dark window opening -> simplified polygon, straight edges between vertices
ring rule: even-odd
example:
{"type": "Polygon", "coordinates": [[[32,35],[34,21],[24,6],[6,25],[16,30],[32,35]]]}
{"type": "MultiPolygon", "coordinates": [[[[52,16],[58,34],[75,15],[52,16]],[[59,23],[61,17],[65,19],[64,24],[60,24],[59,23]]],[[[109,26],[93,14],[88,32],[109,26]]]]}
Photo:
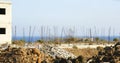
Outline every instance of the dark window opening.
{"type": "Polygon", "coordinates": [[[6,12],[5,8],[0,8],[0,14],[5,15],[6,13],[6,12]]]}
{"type": "Polygon", "coordinates": [[[4,28],[0,28],[0,34],[6,34],[6,29],[4,28]]]}

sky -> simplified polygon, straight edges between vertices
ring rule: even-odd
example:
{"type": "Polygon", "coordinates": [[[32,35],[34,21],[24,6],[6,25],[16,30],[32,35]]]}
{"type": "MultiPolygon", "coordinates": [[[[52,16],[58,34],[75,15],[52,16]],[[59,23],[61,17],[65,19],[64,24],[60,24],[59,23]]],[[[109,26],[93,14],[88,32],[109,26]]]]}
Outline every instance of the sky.
{"type": "Polygon", "coordinates": [[[118,32],[119,32],[120,26],[120,0],[12,0],[12,20],[13,26],[21,27],[34,26],[39,26],[43,25],[48,26],[77,26],[90,27],[94,27],[94,26],[102,28],[107,27],[105,28],[111,27],[115,28],[117,31],[118,32]]]}

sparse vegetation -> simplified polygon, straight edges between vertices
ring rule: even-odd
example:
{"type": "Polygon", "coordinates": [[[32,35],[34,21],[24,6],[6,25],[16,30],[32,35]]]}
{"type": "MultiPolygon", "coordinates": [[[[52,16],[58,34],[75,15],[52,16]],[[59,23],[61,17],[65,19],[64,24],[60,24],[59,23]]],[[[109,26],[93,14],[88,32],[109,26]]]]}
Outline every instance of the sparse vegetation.
{"type": "Polygon", "coordinates": [[[5,44],[1,44],[1,47],[5,47],[8,46],[8,43],[3,43],[5,44]]]}
{"type": "Polygon", "coordinates": [[[97,48],[98,51],[102,51],[104,48],[99,46],[97,48]]]}
{"type": "Polygon", "coordinates": [[[65,38],[64,41],[68,43],[75,42],[77,41],[77,38],[71,37],[67,38],[65,38]]]}
{"type": "Polygon", "coordinates": [[[37,40],[36,42],[40,43],[44,43],[44,40],[37,40]]]}
{"type": "Polygon", "coordinates": [[[78,49],[78,47],[74,45],[73,48],[74,49],[78,49]]]}
{"type": "Polygon", "coordinates": [[[15,40],[17,41],[13,41],[12,44],[19,45],[20,46],[24,46],[26,42],[24,41],[26,40],[15,40]]]}
{"type": "Polygon", "coordinates": [[[90,48],[78,49],[70,48],[66,48],[64,49],[72,53],[77,56],[83,56],[84,59],[87,59],[93,56],[98,54],[98,50],[96,49],[90,48]]]}
{"type": "Polygon", "coordinates": [[[120,40],[118,38],[114,38],[113,40],[114,42],[118,42],[120,40]]]}

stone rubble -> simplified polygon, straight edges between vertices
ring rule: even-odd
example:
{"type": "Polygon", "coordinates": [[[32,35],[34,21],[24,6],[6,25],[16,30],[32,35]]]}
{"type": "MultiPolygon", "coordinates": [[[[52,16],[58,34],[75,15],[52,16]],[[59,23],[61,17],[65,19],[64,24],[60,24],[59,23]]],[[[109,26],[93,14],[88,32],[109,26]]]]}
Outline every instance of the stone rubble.
{"type": "Polygon", "coordinates": [[[9,47],[3,50],[2,48],[0,51],[0,63],[41,63],[41,54],[39,49],[33,48],[17,48],[9,47]]]}
{"type": "Polygon", "coordinates": [[[44,52],[46,54],[48,54],[54,58],[57,56],[64,58],[70,58],[68,57],[75,58],[76,58],[76,56],[69,52],[61,48],[56,47],[54,46],[48,45],[44,45],[40,50],[44,52]]]}
{"type": "Polygon", "coordinates": [[[89,59],[88,63],[120,63],[120,42],[117,43],[113,46],[109,47],[111,46],[107,47],[109,46],[106,47],[102,50],[98,52],[98,55],[94,56],[93,57],[89,59]]]}

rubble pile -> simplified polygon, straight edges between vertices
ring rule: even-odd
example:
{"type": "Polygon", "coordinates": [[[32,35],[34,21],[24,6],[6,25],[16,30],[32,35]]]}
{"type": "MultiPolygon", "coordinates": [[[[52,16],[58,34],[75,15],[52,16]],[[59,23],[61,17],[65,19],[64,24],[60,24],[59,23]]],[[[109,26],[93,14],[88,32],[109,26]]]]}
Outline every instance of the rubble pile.
{"type": "Polygon", "coordinates": [[[47,45],[45,45],[43,46],[41,51],[44,51],[44,53],[49,55],[54,58],[57,56],[64,58],[70,58],[68,57],[75,58],[76,58],[76,56],[69,52],[63,49],[53,46],[47,45]]]}
{"type": "Polygon", "coordinates": [[[94,56],[88,60],[88,63],[120,63],[120,42],[116,43],[114,46],[110,46],[108,47],[109,46],[106,47],[102,50],[98,52],[98,55],[94,56]]]}
{"type": "Polygon", "coordinates": [[[39,50],[40,49],[32,48],[17,48],[9,47],[3,50],[1,48],[0,53],[0,63],[41,63],[41,54],[39,50]]]}

